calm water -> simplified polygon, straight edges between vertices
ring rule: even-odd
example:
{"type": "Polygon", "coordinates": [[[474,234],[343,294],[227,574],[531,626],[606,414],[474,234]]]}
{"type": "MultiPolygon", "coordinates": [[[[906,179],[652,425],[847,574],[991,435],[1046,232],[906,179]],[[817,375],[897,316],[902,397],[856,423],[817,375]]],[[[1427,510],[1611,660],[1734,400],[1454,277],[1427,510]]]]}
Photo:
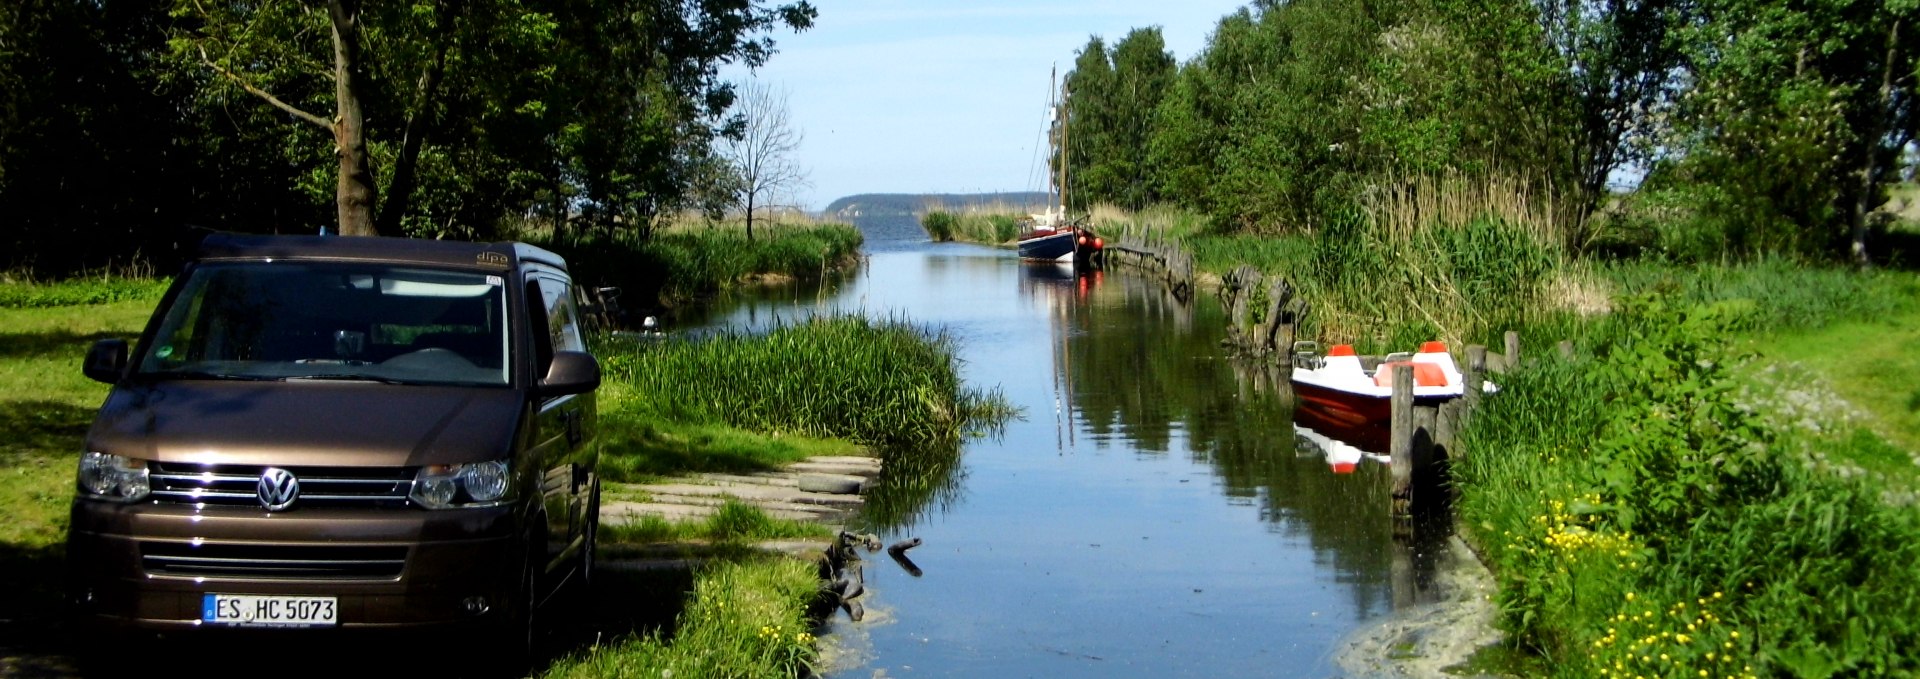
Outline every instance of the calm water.
{"type": "Polygon", "coordinates": [[[949,331],[958,341],[970,385],[998,388],[1026,414],[997,438],[973,439],[930,491],[900,493],[911,506],[879,508],[872,523],[885,542],[920,536],[925,544],[909,553],[925,574],[917,579],[879,553],[868,560],[865,622],[837,618],[827,629],[840,650],[826,671],[834,677],[1335,676],[1332,654],[1343,636],[1411,601],[1404,585],[1396,597],[1385,466],[1365,462],[1352,474],[1333,474],[1320,450],[1296,442],[1284,381],[1229,360],[1221,346],[1223,313],[1210,299],[1182,305],[1125,273],[1078,277],[1061,268],[1020,263],[1010,251],[960,244],[932,244],[910,219],[864,222],[869,262],[849,278],[815,290],[788,290],[724,302],[703,325],[753,326],[835,309],[899,315],[949,331]]]}

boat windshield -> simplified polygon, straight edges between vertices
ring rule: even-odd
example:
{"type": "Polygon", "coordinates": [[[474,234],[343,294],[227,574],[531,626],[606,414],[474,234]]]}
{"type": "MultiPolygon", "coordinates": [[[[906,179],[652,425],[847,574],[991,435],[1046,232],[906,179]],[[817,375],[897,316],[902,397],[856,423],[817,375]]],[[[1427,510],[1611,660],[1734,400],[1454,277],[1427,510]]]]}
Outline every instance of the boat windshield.
{"type": "Polygon", "coordinates": [[[504,385],[509,383],[506,290],[502,277],[481,273],[350,263],[256,262],[207,264],[194,268],[172,302],[139,364],[136,375],[150,379],[351,380],[409,384],[504,385]]]}

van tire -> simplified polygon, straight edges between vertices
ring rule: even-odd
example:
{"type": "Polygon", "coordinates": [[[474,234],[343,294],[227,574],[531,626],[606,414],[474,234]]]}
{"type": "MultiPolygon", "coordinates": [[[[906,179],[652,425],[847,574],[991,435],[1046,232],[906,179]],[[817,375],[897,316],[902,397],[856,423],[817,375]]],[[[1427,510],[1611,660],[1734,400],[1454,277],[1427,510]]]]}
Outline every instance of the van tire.
{"type": "Polygon", "coordinates": [[[482,647],[488,651],[477,655],[482,666],[477,668],[480,676],[523,677],[531,670],[539,649],[539,632],[538,603],[541,597],[537,572],[543,562],[539,550],[543,542],[538,541],[538,534],[528,537],[518,575],[520,583],[511,601],[505,602],[501,616],[494,621],[482,647]]]}

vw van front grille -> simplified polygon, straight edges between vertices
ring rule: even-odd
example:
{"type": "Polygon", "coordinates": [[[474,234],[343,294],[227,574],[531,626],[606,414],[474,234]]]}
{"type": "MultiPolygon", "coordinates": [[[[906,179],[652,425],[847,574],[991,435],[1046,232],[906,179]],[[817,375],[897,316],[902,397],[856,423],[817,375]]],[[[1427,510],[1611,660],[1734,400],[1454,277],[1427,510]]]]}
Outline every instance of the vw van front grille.
{"type": "MultiPolygon", "coordinates": [[[[305,507],[359,507],[376,508],[403,507],[409,504],[408,496],[415,473],[412,468],[376,467],[284,467],[299,481],[298,495],[289,509],[305,507]]],[[[176,463],[153,463],[150,470],[151,496],[156,503],[262,507],[259,484],[262,473],[269,467],[256,465],[207,465],[176,463]]]]}
{"type": "Polygon", "coordinates": [[[403,546],[302,545],[267,545],[146,541],[141,543],[141,566],[148,575],[160,576],[265,579],[391,580],[401,576],[408,550],[403,546]]]}

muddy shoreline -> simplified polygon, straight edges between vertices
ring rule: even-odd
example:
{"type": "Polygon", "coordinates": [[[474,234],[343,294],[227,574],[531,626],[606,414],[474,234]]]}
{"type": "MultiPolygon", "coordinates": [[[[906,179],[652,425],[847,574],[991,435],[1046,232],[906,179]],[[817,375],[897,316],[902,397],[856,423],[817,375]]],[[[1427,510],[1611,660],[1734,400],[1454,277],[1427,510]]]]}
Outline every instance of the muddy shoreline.
{"type": "Polygon", "coordinates": [[[1436,565],[1434,587],[1439,597],[1435,601],[1400,610],[1384,620],[1360,628],[1341,641],[1332,652],[1342,677],[1353,679],[1421,679],[1494,676],[1449,670],[1466,662],[1478,650],[1501,641],[1504,634],[1494,627],[1497,612],[1492,597],[1496,589],[1494,578],[1458,535],[1448,537],[1436,565]]]}

